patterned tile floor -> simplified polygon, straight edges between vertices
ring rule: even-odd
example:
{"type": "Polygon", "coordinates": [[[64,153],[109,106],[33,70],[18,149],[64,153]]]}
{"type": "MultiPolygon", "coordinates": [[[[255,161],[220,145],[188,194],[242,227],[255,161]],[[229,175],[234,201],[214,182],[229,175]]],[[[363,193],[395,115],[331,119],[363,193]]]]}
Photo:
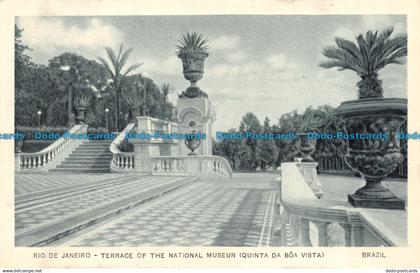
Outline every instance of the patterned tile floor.
{"type": "Polygon", "coordinates": [[[266,216],[266,210],[270,211],[273,204],[274,194],[267,190],[249,189],[238,189],[217,183],[210,184],[205,182],[192,184],[176,192],[130,212],[115,220],[90,231],[64,244],[66,246],[207,246],[211,245],[224,246],[256,246],[260,244],[269,244],[270,231],[262,228],[270,223],[273,215],[269,214],[270,220],[266,216]],[[261,238],[265,239],[264,243],[261,238]]]}
{"type": "Polygon", "coordinates": [[[57,188],[74,185],[84,185],[107,179],[117,178],[122,176],[118,174],[59,174],[53,173],[55,174],[15,174],[15,194],[18,195],[34,192],[46,190],[53,188],[57,188]]]}
{"type": "Polygon", "coordinates": [[[92,208],[95,206],[99,206],[107,203],[147,189],[155,186],[173,182],[175,178],[163,177],[165,178],[151,177],[142,177],[133,181],[129,180],[125,183],[100,189],[77,195],[68,197],[54,201],[16,211],[15,216],[15,228],[16,232],[30,228],[44,223],[45,222],[52,221],[68,215],[92,208]]]}
{"type": "MultiPolygon", "coordinates": [[[[105,221],[101,222],[54,242],[53,245],[62,246],[208,246],[212,245],[223,246],[246,246],[269,245],[273,228],[274,216],[274,205],[277,192],[274,181],[275,175],[267,174],[235,174],[231,181],[208,182],[204,179],[190,184],[105,221]]],[[[136,181],[117,185],[40,205],[23,209],[16,212],[16,232],[26,230],[70,214],[109,202],[133,193],[140,188],[144,189],[151,186],[169,184],[176,178],[172,177],[143,177],[136,181]]],[[[27,175],[23,177],[17,177],[16,192],[28,192],[67,185],[83,177],[66,174],[55,180],[50,175],[34,177],[27,175]],[[35,185],[37,180],[44,182],[31,188],[30,185],[35,185]],[[31,182],[25,184],[24,179],[31,182]]],[[[96,177],[92,176],[91,182],[96,182],[102,179],[112,178],[116,174],[108,174],[96,177]]]]}

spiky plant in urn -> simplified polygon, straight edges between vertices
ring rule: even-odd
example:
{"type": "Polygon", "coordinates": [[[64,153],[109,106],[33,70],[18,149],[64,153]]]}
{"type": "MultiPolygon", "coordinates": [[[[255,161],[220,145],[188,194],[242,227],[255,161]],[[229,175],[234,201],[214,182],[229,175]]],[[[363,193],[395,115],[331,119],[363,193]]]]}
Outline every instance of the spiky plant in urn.
{"type": "Polygon", "coordinates": [[[319,65],[324,68],[338,67],[339,71],[348,69],[356,72],[362,78],[357,84],[360,99],[343,102],[336,110],[336,114],[344,119],[345,129],[348,133],[367,133],[376,134],[381,133],[390,137],[373,139],[348,139],[348,149],[345,162],[354,170],[360,173],[366,182],[365,186],[359,189],[353,194],[348,195],[348,200],[353,206],[360,207],[394,209],[405,209],[405,202],[396,196],[388,189],[381,184],[382,180],[402,163],[404,158],[400,151],[399,141],[396,135],[407,116],[407,100],[400,98],[383,98],[382,81],[378,79],[378,74],[381,69],[390,64],[404,64],[407,53],[407,34],[402,34],[391,37],[394,28],[389,28],[379,33],[368,31],[365,36],[361,34],[356,37],[357,43],[340,38],[335,39],[337,47],[325,47],[321,53],[332,60],[323,62],[319,65]]]}
{"type": "Polygon", "coordinates": [[[294,128],[297,133],[299,137],[299,155],[302,159],[301,162],[315,162],[311,155],[315,152],[316,148],[316,139],[309,139],[307,135],[308,132],[315,132],[319,129],[322,124],[322,120],[320,116],[317,115],[310,109],[304,112],[304,114],[294,117],[293,122],[294,128]]]}
{"type": "Polygon", "coordinates": [[[127,94],[125,98],[130,110],[129,112],[130,114],[130,122],[137,122],[137,116],[140,116],[140,106],[143,102],[142,96],[140,94],[144,92],[144,88],[143,85],[139,82],[135,82],[134,85],[135,85],[134,90],[133,90],[128,94],[127,94]]]}
{"type": "Polygon", "coordinates": [[[183,66],[183,73],[186,80],[190,81],[191,85],[179,96],[182,97],[190,98],[203,97],[207,97],[207,94],[200,89],[197,85],[197,81],[203,77],[204,71],[204,60],[209,56],[208,51],[208,40],[204,38],[203,34],[195,32],[191,32],[183,35],[179,41],[177,56],[182,60],[183,66]]]}
{"type": "Polygon", "coordinates": [[[83,124],[85,120],[85,114],[87,109],[91,104],[91,95],[81,94],[75,99],[74,104],[76,111],[76,119],[78,123],[79,124],[83,124]]]}

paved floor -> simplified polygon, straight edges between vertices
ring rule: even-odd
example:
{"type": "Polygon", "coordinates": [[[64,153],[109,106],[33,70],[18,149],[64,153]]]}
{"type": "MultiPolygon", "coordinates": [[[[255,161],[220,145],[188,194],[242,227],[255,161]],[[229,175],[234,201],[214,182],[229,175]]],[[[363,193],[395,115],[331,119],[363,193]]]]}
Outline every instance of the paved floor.
{"type": "MultiPolygon", "coordinates": [[[[271,244],[275,215],[274,211],[277,194],[274,174],[235,174],[231,181],[218,181],[203,179],[186,184],[171,192],[102,221],[86,227],[51,243],[53,245],[76,246],[203,246],[207,245],[228,246],[262,246],[271,244]]],[[[28,233],[40,226],[51,225],[71,215],[77,215],[96,207],[105,206],[120,199],[151,188],[179,183],[186,178],[172,177],[141,177],[110,174],[106,175],[20,175],[16,176],[16,194],[16,200],[24,200],[27,195],[35,201],[25,200],[29,205],[20,205],[16,211],[16,234],[28,233]],[[64,189],[57,196],[51,197],[51,188],[64,189]]]]}
{"type": "MultiPolygon", "coordinates": [[[[46,240],[44,245],[61,246],[258,246],[279,245],[276,239],[276,230],[279,212],[277,210],[278,188],[277,175],[273,173],[235,173],[231,181],[217,181],[206,179],[193,180],[180,177],[140,176],[123,174],[17,174],[15,181],[15,228],[17,237],[26,236],[32,239],[40,234],[55,232],[59,234],[50,240],[46,240]],[[72,226],[74,219],[79,219],[79,223],[72,226]],[[98,211],[102,213],[100,219],[94,219],[99,218],[98,211]]],[[[320,179],[325,193],[324,198],[332,200],[346,200],[348,195],[364,184],[360,178],[328,175],[321,175],[320,179]]],[[[383,183],[401,198],[406,199],[406,182],[389,180],[383,183]]],[[[294,246],[295,240],[287,228],[282,230],[280,235],[287,239],[286,245],[294,246]]],[[[23,245],[30,245],[26,241],[22,239],[23,245]]]]}

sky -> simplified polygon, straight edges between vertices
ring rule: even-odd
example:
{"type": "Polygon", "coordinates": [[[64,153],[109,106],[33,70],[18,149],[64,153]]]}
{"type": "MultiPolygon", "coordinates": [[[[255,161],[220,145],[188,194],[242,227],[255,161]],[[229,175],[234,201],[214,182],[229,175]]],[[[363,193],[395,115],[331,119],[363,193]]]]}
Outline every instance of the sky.
{"type": "MultiPolygon", "coordinates": [[[[16,22],[23,29],[23,42],[33,49],[29,53],[36,63],[45,64],[55,56],[65,52],[74,52],[94,61],[97,56],[105,57],[104,46],[111,46],[116,50],[121,42],[127,47],[134,47],[129,63],[144,63],[136,72],[152,78],[156,84],[170,83],[176,89],[169,99],[175,104],[178,95],[190,85],[183,77],[181,60],[175,55],[177,40],[188,31],[197,31],[204,34],[209,41],[210,56],[206,59],[204,77],[198,83],[201,89],[207,93],[215,108],[216,116],[214,127],[216,131],[226,131],[231,128],[237,128],[245,112],[254,112],[261,122],[268,116],[272,124],[277,122],[282,114],[296,110],[302,112],[308,105],[315,107],[326,104],[336,107],[343,101],[357,99],[357,90],[356,83],[361,79],[352,71],[341,71],[319,68],[319,62],[326,59],[321,53],[322,48],[334,44],[334,38],[338,36],[355,41],[355,36],[368,30],[382,30],[390,26],[394,26],[394,33],[406,33],[406,17],[397,15],[341,16],[317,16],[275,15],[261,16],[202,15],[198,16],[124,16],[104,17],[100,16],[66,17],[17,17],[16,22]]],[[[390,65],[380,71],[385,97],[406,97],[406,65],[390,65]]]]}

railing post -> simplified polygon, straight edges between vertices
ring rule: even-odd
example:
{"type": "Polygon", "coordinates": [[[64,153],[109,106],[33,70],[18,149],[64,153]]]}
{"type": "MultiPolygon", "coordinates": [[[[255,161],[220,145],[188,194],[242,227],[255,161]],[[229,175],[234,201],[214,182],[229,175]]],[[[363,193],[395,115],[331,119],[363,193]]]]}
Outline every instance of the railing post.
{"type": "Polygon", "coordinates": [[[15,169],[16,172],[20,172],[21,168],[21,160],[22,160],[20,155],[19,153],[15,153],[14,159],[15,169]]]}
{"type": "Polygon", "coordinates": [[[344,229],[345,235],[345,246],[348,247],[352,246],[352,228],[351,224],[345,223],[340,223],[340,226],[344,229]]]}
{"type": "Polygon", "coordinates": [[[300,228],[301,226],[300,235],[300,242],[302,246],[312,246],[312,244],[310,238],[310,224],[308,219],[301,218],[300,221],[301,223],[300,228]]]}
{"type": "Polygon", "coordinates": [[[352,225],[352,245],[355,246],[364,246],[364,227],[361,225],[352,225]]]}
{"type": "Polygon", "coordinates": [[[328,246],[328,237],[327,228],[329,223],[325,222],[315,221],[317,222],[313,222],[316,224],[318,231],[318,242],[319,246],[328,246]]]}

